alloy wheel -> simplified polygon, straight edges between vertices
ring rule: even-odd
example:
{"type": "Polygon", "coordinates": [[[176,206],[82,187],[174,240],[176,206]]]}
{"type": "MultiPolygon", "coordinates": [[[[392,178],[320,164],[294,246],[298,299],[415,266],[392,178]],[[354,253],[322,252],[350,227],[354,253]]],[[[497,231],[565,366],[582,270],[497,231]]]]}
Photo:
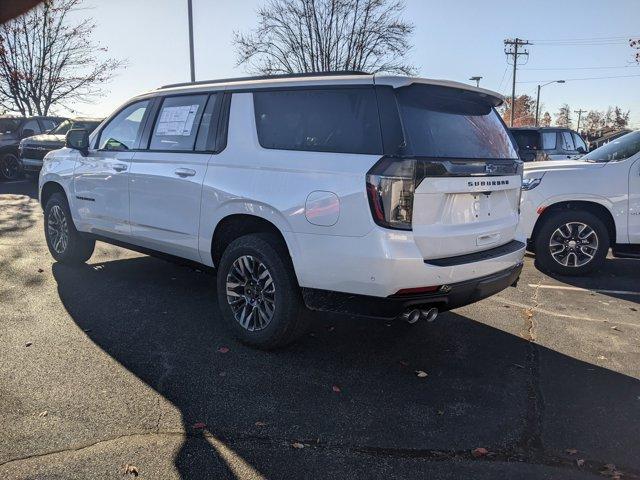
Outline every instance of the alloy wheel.
{"type": "Polygon", "coordinates": [[[259,259],[250,255],[243,255],[233,262],[226,279],[226,297],[235,319],[243,328],[249,331],[257,331],[266,328],[271,321],[275,311],[275,285],[268,269],[259,259]]]}
{"type": "Polygon", "coordinates": [[[20,166],[16,155],[9,154],[4,157],[0,163],[1,168],[1,172],[4,177],[9,180],[13,180],[19,177],[20,171],[20,166]]]}
{"type": "Polygon", "coordinates": [[[576,268],[584,266],[593,260],[597,252],[599,244],[598,237],[594,229],[585,223],[577,222],[570,222],[562,225],[555,230],[551,236],[549,244],[550,253],[553,259],[562,266],[576,268]]]}
{"type": "Polygon", "coordinates": [[[69,241],[69,234],[67,218],[62,208],[58,205],[54,205],[49,212],[47,219],[47,226],[50,244],[56,253],[60,254],[64,253],[67,248],[69,241]]]}

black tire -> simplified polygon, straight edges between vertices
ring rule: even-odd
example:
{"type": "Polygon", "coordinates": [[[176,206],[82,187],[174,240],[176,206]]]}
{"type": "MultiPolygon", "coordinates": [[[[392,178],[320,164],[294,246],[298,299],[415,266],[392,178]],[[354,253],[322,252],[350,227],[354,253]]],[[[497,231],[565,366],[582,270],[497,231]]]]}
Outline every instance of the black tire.
{"type": "Polygon", "coordinates": [[[610,244],[609,232],[603,221],[593,214],[587,211],[575,210],[563,210],[552,213],[544,219],[535,239],[536,265],[543,272],[552,273],[569,276],[578,276],[592,272],[602,265],[608,252],[610,244]],[[558,252],[559,261],[554,258],[550,244],[554,235],[558,238],[556,231],[562,227],[565,234],[570,232],[564,225],[574,224],[573,233],[567,241],[567,245],[555,247],[558,252]],[[577,224],[585,225],[593,231],[593,235],[589,234],[588,240],[577,234],[578,228],[577,224]],[[589,240],[591,246],[576,245],[576,241],[584,241],[589,240]],[[560,262],[567,258],[564,252],[569,252],[568,265],[564,265],[560,262]],[[578,257],[585,259],[586,263],[576,266],[579,262],[578,257]],[[594,234],[597,244],[592,243],[594,234]],[[593,257],[588,261],[589,254],[593,257]]]}
{"type": "Polygon", "coordinates": [[[304,305],[286,246],[273,234],[249,234],[234,240],[224,251],[217,270],[217,291],[219,306],[225,323],[243,343],[266,350],[282,347],[294,341],[305,333],[309,323],[308,319],[309,313],[304,305]],[[230,297],[227,293],[227,278],[234,281],[239,280],[242,273],[233,264],[249,257],[252,261],[252,269],[244,268],[247,272],[253,272],[245,284],[231,289],[236,296],[230,297]],[[265,270],[270,277],[274,292],[268,293],[268,288],[255,279],[264,274],[265,270]],[[253,316],[247,320],[247,325],[243,326],[238,318],[248,318],[240,313],[243,308],[253,316]],[[273,308],[265,307],[266,295],[271,295],[273,308]],[[251,306],[247,302],[250,294],[253,302],[251,306]],[[235,302],[233,309],[229,299],[235,302]],[[264,317],[260,315],[261,311],[265,313],[264,317]]]}
{"type": "Polygon", "coordinates": [[[22,167],[18,158],[15,154],[11,153],[7,153],[0,158],[0,176],[5,179],[10,180],[16,180],[22,176],[22,167]]]}
{"type": "Polygon", "coordinates": [[[62,193],[54,193],[47,201],[44,212],[45,236],[50,253],[56,261],[67,264],[80,264],[85,262],[92,256],[95,246],[95,241],[84,236],[76,230],[69,208],[66,198],[62,193]],[[66,242],[59,242],[59,238],[56,233],[60,228],[64,230],[66,227],[67,237],[66,242]],[[64,221],[64,227],[59,226],[64,221]]]}

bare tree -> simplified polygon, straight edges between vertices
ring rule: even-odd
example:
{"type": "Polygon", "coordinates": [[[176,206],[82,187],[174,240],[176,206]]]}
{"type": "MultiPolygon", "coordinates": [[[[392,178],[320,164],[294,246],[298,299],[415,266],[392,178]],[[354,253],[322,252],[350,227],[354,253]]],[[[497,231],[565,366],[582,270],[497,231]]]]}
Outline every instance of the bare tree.
{"type": "Polygon", "coordinates": [[[356,70],[374,73],[380,72],[413,74],[415,69],[403,60],[411,48],[408,39],[414,28],[412,24],[402,20],[401,16],[405,7],[403,0],[271,0],[258,11],[258,26],[249,33],[235,33],[233,42],[236,48],[238,65],[244,65],[249,72],[268,75],[307,72],[356,70]]]}
{"type": "Polygon", "coordinates": [[[563,104],[560,108],[556,114],[556,125],[560,127],[571,128],[573,123],[572,121],[571,110],[568,104],[563,104]]]}
{"type": "MultiPolygon", "coordinates": [[[[632,48],[636,50],[640,50],[640,37],[636,38],[633,38],[629,39],[629,44],[632,48]]],[[[640,64],[640,51],[639,51],[635,53],[634,58],[636,62],[640,64]]]]}
{"type": "Polygon", "coordinates": [[[112,59],[99,60],[98,56],[107,50],[90,41],[95,25],[89,18],[72,23],[68,15],[80,4],[82,0],[47,0],[23,15],[0,26],[0,107],[10,111],[16,111],[24,115],[47,114],[53,105],[69,107],[74,102],[86,102],[102,92],[101,86],[113,77],[116,70],[124,65],[124,61],[112,59]]]}

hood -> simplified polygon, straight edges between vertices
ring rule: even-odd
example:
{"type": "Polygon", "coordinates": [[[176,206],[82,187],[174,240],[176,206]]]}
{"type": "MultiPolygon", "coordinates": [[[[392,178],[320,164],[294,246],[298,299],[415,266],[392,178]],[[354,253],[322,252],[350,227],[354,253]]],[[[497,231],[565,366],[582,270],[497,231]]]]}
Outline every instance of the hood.
{"type": "Polygon", "coordinates": [[[552,171],[569,171],[574,170],[597,169],[604,167],[607,162],[588,162],[580,160],[550,160],[552,161],[528,162],[524,162],[524,173],[525,175],[533,173],[542,173],[552,171]]]}
{"type": "Polygon", "coordinates": [[[12,141],[16,141],[17,139],[17,135],[14,133],[0,133],[0,142],[12,141]]]}
{"type": "Polygon", "coordinates": [[[23,140],[22,144],[54,144],[58,145],[62,144],[63,145],[65,141],[65,135],[43,134],[32,136],[23,140]]]}

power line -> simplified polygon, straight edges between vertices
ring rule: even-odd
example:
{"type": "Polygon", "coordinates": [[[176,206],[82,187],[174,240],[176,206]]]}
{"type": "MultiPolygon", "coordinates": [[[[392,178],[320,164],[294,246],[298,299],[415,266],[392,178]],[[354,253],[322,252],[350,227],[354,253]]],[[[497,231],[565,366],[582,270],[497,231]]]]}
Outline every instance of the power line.
{"type": "MultiPolygon", "coordinates": [[[[628,78],[635,77],[640,77],[640,74],[636,74],[632,75],[610,76],[594,77],[572,78],[566,78],[565,80],[566,82],[573,81],[596,80],[603,79],[628,78]]],[[[540,83],[548,81],[554,81],[552,80],[531,80],[529,81],[521,81],[517,82],[518,84],[525,83],[540,83]]]]}
{"type": "Polygon", "coordinates": [[[531,41],[535,43],[542,42],[551,42],[574,41],[587,41],[608,40],[612,40],[627,39],[631,37],[636,37],[640,36],[640,34],[636,33],[635,34],[621,35],[612,36],[590,37],[582,37],[550,39],[535,39],[531,41]]]}
{"type": "Polygon", "coordinates": [[[517,38],[514,39],[504,39],[505,50],[504,51],[508,59],[511,55],[513,58],[513,72],[512,85],[511,106],[510,125],[512,128],[514,123],[515,103],[515,95],[516,81],[517,67],[519,56],[529,57],[529,52],[525,49],[519,52],[519,48],[532,44],[528,41],[517,38]]]}
{"type": "Polygon", "coordinates": [[[522,68],[522,70],[539,70],[537,71],[546,70],[550,71],[571,70],[584,70],[607,69],[616,69],[635,68],[640,67],[640,65],[628,64],[630,65],[616,66],[605,66],[583,67],[549,67],[527,68],[522,68]]]}

